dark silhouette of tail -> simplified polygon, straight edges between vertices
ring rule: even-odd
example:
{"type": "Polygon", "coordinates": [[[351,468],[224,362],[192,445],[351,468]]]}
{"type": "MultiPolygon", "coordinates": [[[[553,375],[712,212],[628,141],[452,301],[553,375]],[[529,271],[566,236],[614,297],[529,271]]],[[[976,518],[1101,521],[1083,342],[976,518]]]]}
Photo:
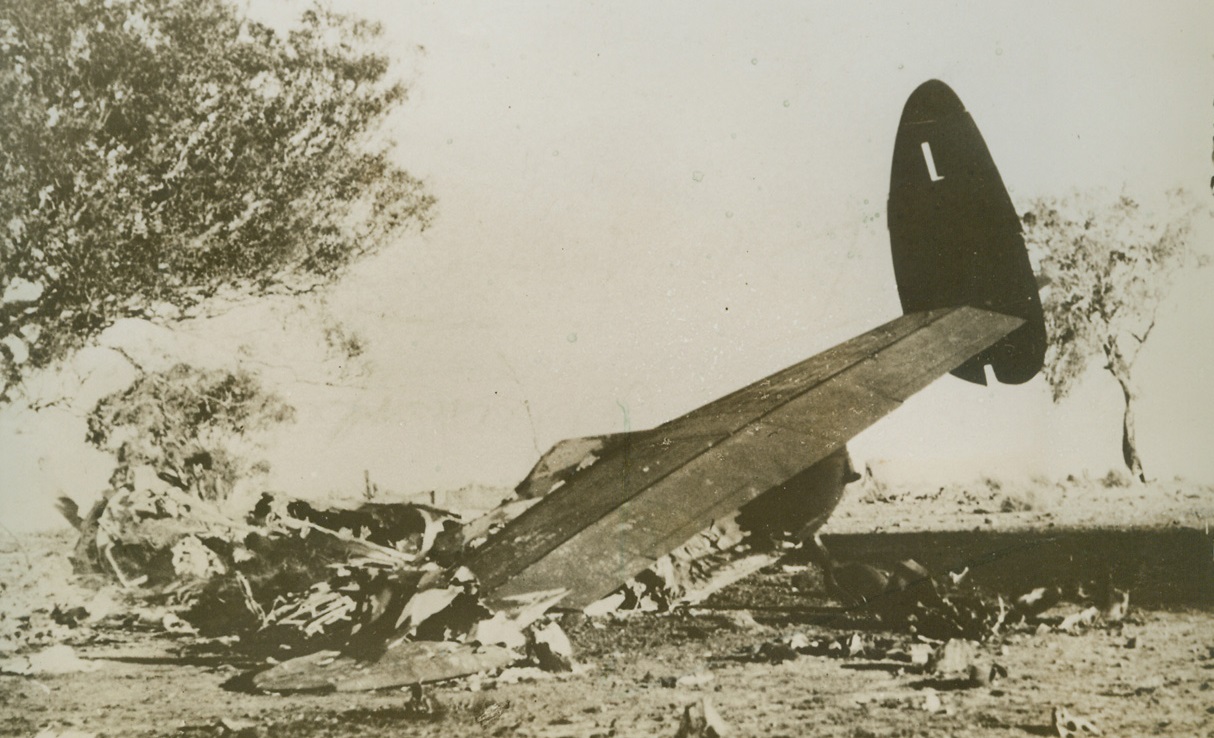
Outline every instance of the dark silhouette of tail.
{"type": "Polygon", "coordinates": [[[1019,218],[981,134],[956,94],[945,83],[932,79],[918,87],[906,102],[895,141],[888,208],[888,223],[894,269],[903,308],[906,313],[967,305],[1021,318],[1027,322],[987,350],[970,359],[953,371],[954,376],[985,385],[985,365],[990,364],[999,382],[1017,384],[1030,380],[1042,367],[1046,345],[1044,319],[1036,283],[1022,237],[1019,218]]]}

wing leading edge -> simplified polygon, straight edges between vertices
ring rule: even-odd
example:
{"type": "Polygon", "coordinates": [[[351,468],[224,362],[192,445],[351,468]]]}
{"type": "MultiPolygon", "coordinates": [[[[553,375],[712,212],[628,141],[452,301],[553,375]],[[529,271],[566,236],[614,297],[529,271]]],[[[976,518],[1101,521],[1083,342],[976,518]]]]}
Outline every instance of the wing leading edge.
{"type": "Polygon", "coordinates": [[[491,606],[508,607],[541,592],[565,591],[561,606],[580,609],[614,590],[710,524],[816,464],[927,385],[1010,334],[1024,323],[1023,319],[973,307],[964,306],[907,314],[652,430],[633,433],[604,448],[601,458],[494,535],[468,562],[491,606]]]}

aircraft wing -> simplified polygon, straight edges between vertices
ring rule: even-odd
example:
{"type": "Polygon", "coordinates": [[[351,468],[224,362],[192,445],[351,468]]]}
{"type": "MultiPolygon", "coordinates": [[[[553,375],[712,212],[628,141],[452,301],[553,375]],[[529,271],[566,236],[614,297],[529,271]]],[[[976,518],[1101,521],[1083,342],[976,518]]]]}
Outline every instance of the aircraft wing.
{"type": "Polygon", "coordinates": [[[580,609],[606,595],[724,515],[813,466],[924,387],[1003,339],[1023,324],[1024,319],[973,307],[964,306],[910,313],[651,430],[632,433],[604,446],[598,459],[492,537],[466,565],[479,579],[486,603],[505,609],[536,598],[537,594],[564,591],[561,606],[580,609]]]}

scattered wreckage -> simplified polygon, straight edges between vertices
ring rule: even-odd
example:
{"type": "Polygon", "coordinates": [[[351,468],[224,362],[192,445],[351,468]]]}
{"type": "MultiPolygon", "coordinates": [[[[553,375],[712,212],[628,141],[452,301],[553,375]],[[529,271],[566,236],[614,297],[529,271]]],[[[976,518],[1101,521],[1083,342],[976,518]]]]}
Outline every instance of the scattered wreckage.
{"type": "Polygon", "coordinates": [[[626,607],[670,607],[691,604],[783,558],[789,541],[801,545],[823,570],[829,591],[846,604],[874,606],[887,618],[944,638],[978,638],[1002,625],[1013,609],[988,597],[962,596],[911,561],[887,572],[871,566],[835,562],[817,535],[855,475],[845,443],[945,373],[985,385],[987,365],[999,382],[1024,383],[1041,368],[1045,347],[1042,310],[1014,208],[975,124],[951,89],[935,79],[920,86],[907,101],[895,142],[889,206],[892,257],[905,315],[651,430],[563,441],[543,456],[509,501],[476,521],[423,505],[367,504],[355,510],[321,510],[300,501],[268,495],[244,517],[227,516],[215,504],[171,487],[122,489],[84,519],[78,559],[130,586],[153,589],[168,599],[192,603],[185,618],[205,634],[240,634],[250,643],[288,643],[300,655],[253,676],[252,685],[265,691],[377,689],[454,678],[524,661],[554,670],[574,669],[568,640],[547,613],[554,608],[599,614],[626,607]]]}

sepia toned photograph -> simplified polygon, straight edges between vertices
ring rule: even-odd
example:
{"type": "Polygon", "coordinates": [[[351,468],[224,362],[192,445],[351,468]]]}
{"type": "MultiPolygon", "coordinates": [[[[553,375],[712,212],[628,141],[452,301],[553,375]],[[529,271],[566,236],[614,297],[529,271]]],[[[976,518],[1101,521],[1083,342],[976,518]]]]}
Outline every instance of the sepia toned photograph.
{"type": "Polygon", "coordinates": [[[1214,736],[1214,6],[1201,2],[566,2],[459,0],[0,0],[0,735],[33,738],[459,736],[728,738],[742,736],[1214,736]]]}

